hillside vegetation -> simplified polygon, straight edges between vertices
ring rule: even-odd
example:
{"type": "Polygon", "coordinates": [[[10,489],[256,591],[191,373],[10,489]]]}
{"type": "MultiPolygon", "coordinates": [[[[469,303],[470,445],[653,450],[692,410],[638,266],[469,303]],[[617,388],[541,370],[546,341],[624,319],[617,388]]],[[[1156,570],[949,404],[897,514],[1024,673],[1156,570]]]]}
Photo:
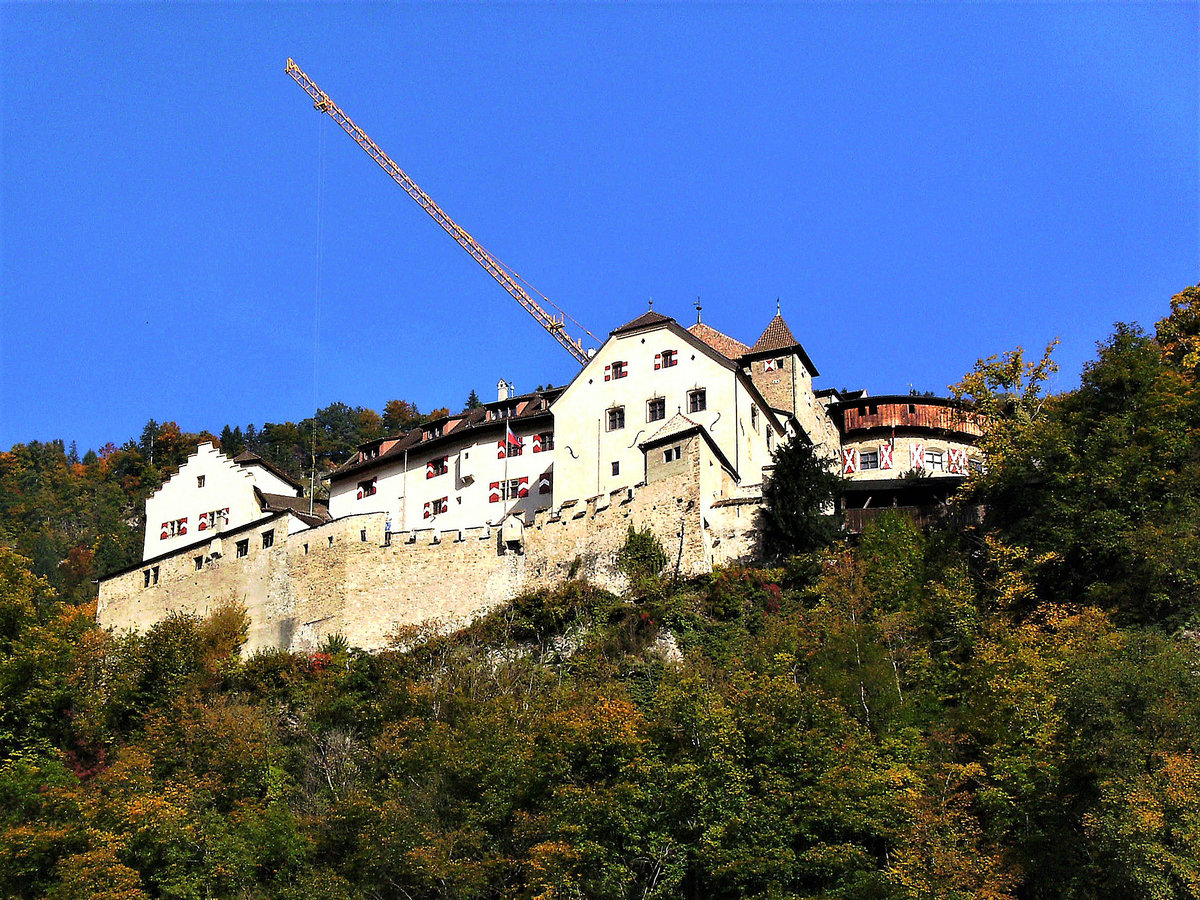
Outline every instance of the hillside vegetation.
{"type": "MultiPolygon", "coordinates": [[[[97,631],[88,591],[61,574],[55,587],[15,550],[0,548],[0,895],[22,898],[732,898],[1200,898],[1200,290],[1187,289],[1152,335],[1122,324],[1085,370],[1079,390],[1053,397],[1042,392],[1051,363],[1014,353],[981,362],[957,388],[992,417],[986,473],[973,476],[963,501],[988,505],[985,527],[925,532],[890,514],[853,542],[781,520],[772,564],[675,583],[658,571],[663,557],[646,534],[632,534],[622,559],[635,588],[620,598],[578,581],[526,596],[455,634],[408,628],[389,651],[364,655],[335,638],[315,653],[239,655],[245,613],[228,608],[205,620],[175,617],[136,637],[97,631]]],[[[53,519],[27,492],[23,522],[53,519]]],[[[23,550],[16,534],[7,503],[0,534],[23,550]]],[[[785,458],[779,471],[807,471],[785,458]]]]}

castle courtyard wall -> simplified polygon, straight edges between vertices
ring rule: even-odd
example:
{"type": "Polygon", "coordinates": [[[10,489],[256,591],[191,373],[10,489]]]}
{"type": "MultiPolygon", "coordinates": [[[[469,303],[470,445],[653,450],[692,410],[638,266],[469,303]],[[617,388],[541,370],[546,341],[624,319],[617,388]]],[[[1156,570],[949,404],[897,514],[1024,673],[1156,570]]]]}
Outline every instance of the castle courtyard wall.
{"type": "Polygon", "coordinates": [[[559,583],[573,574],[618,593],[628,586],[616,560],[631,527],[652,529],[667,552],[670,569],[686,577],[706,572],[743,545],[729,537],[728,513],[714,508],[703,514],[700,499],[701,456],[699,442],[692,442],[685,457],[688,464],[655,481],[566,504],[558,510],[539,510],[524,522],[511,518],[507,526],[444,531],[427,530],[395,533],[385,546],[384,512],[355,515],[289,535],[285,515],[224,540],[220,558],[204,558],[198,571],[195,557],[204,556],[205,546],[192,547],[157,561],[156,583],[147,585],[148,564],[101,582],[98,622],[119,631],[144,630],[173,612],[204,615],[229,602],[244,605],[251,620],[246,652],[269,648],[310,651],[332,634],[344,635],[351,645],[371,650],[386,647],[400,627],[434,623],[442,629],[461,625],[513,599],[522,592],[559,583]],[[246,557],[236,557],[234,538],[250,540],[246,557]],[[273,545],[263,548],[262,532],[273,531],[273,545]]]}

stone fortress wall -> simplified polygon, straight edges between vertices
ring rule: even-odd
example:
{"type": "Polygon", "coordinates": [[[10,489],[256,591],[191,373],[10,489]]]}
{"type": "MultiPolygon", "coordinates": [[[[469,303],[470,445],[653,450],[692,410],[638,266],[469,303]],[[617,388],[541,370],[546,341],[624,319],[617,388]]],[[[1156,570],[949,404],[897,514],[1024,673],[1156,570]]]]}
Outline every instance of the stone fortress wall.
{"type": "Polygon", "coordinates": [[[510,517],[503,526],[444,531],[422,530],[393,534],[390,546],[384,546],[384,513],[354,515],[289,535],[286,512],[221,537],[224,555],[212,560],[201,544],[144,564],[101,583],[98,618],[102,626],[143,631],[174,611],[202,615],[229,602],[245,605],[251,621],[246,653],[271,647],[310,651],[331,634],[343,634],[352,645],[371,650],[387,646],[398,627],[432,622],[443,628],[461,625],[526,591],[562,582],[578,560],[576,576],[617,592],[627,585],[615,562],[630,527],[652,529],[668,553],[670,569],[686,576],[712,571],[712,566],[754,557],[758,551],[754,500],[702,503],[699,483],[707,460],[702,442],[693,438],[683,446],[685,465],[654,481],[533,514],[526,522],[510,517]],[[248,540],[246,555],[239,558],[234,551],[237,540],[248,540]]]}

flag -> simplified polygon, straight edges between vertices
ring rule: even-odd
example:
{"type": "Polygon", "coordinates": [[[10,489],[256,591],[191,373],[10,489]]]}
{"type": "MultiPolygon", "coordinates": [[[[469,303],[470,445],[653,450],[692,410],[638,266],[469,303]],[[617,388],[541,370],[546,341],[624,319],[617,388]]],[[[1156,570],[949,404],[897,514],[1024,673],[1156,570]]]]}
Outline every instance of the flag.
{"type": "Polygon", "coordinates": [[[521,442],[515,434],[511,427],[511,424],[506,424],[506,430],[505,441],[507,445],[517,447],[521,446],[521,442]]]}

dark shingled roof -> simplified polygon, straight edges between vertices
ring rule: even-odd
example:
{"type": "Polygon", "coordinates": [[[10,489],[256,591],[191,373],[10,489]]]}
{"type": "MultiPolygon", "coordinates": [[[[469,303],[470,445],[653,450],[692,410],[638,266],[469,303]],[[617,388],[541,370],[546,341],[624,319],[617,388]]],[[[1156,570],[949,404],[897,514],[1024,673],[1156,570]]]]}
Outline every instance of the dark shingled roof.
{"type": "Polygon", "coordinates": [[[688,332],[729,359],[735,360],[750,351],[749,346],[714,329],[705,323],[699,322],[687,328],[688,332]]]}
{"type": "Polygon", "coordinates": [[[247,450],[235,457],[233,461],[241,466],[259,465],[294,487],[298,491],[302,492],[304,488],[303,484],[257,454],[247,450]]]}
{"type": "Polygon", "coordinates": [[[257,491],[264,512],[277,512],[290,511],[310,526],[320,525],[332,520],[326,504],[315,500],[312,505],[312,513],[309,512],[309,498],[261,492],[257,491]]]}
{"type": "Polygon", "coordinates": [[[675,321],[669,317],[650,310],[628,323],[612,331],[611,334],[614,335],[636,330],[664,323],[675,321]]]}
{"type": "Polygon", "coordinates": [[[750,348],[749,353],[770,352],[797,347],[799,343],[784,320],[781,314],[777,313],[754,345],[750,348]]]}

